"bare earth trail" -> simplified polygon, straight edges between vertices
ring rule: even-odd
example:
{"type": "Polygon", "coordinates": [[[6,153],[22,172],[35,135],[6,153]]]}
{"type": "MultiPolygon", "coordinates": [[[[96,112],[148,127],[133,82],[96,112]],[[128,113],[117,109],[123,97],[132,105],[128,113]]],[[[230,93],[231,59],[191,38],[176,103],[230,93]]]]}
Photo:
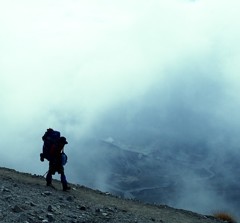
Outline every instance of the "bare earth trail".
{"type": "Polygon", "coordinates": [[[11,169],[4,168],[0,168],[0,192],[1,196],[0,203],[0,222],[21,222],[26,223],[50,222],[103,223],[107,222],[114,223],[146,223],[150,222],[173,223],[218,223],[223,222],[210,216],[206,216],[188,211],[176,209],[163,205],[152,205],[132,200],[123,199],[78,185],[71,184],[72,190],[69,192],[63,192],[59,181],[54,180],[53,184],[56,186],[56,190],[45,186],[45,180],[43,177],[25,173],[21,173],[11,169]]]}

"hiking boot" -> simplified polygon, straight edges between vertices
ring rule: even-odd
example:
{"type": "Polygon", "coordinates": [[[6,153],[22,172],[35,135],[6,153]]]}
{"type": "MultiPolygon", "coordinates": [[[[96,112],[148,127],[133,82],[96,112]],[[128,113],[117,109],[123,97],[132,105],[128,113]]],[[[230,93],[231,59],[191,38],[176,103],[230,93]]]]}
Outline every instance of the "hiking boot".
{"type": "Polygon", "coordinates": [[[71,189],[71,187],[66,185],[67,186],[63,186],[63,191],[67,191],[71,189]]]}

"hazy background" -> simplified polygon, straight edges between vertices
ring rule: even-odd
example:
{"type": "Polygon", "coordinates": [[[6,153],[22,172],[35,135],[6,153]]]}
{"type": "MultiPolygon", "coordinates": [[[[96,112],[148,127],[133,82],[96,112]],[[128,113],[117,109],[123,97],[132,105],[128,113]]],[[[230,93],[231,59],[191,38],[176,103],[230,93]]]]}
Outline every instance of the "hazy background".
{"type": "MultiPolygon", "coordinates": [[[[0,143],[1,153],[1,166],[43,175],[47,169],[47,163],[40,163],[39,156],[42,144],[41,137],[48,127],[59,130],[68,139],[69,161],[65,169],[71,181],[81,183],[79,171],[90,171],[94,156],[97,160],[102,150],[94,150],[94,154],[87,154],[92,151],[82,147],[90,139],[99,140],[110,137],[145,153],[158,149],[173,154],[182,149],[184,144],[193,149],[200,144],[205,148],[201,150],[206,156],[206,165],[216,161],[224,183],[239,181],[238,169],[231,166],[232,159],[239,158],[239,112],[240,104],[239,100],[240,86],[239,67],[240,51],[239,41],[240,37],[239,0],[211,0],[187,1],[183,0],[143,1],[84,1],[68,0],[18,1],[0,1],[0,103],[1,139],[0,143]]],[[[179,200],[173,206],[203,211],[209,210],[209,206],[216,205],[213,210],[226,208],[228,205],[222,197],[205,190],[205,184],[189,183],[196,177],[196,173],[180,173],[184,181],[179,200]],[[193,196],[208,200],[194,204],[190,203],[193,196]]],[[[104,181],[109,166],[98,172],[93,186],[105,190],[104,181]]]]}

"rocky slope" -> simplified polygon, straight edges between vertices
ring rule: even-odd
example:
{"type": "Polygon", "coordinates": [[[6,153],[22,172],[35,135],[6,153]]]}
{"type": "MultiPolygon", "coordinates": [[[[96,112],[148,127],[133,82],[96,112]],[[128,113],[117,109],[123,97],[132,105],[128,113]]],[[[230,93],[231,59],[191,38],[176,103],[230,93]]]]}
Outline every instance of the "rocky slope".
{"type": "Polygon", "coordinates": [[[162,205],[154,205],[146,204],[136,201],[123,199],[78,185],[71,185],[72,190],[68,192],[62,192],[60,181],[53,181],[56,189],[50,188],[45,186],[45,180],[43,177],[25,173],[21,173],[11,169],[4,168],[0,168],[0,192],[1,196],[0,203],[0,222],[19,222],[28,223],[32,222],[37,223],[50,222],[93,223],[103,223],[107,222],[114,223],[146,223],[150,222],[173,223],[218,223],[223,222],[210,216],[205,216],[195,213],[183,210],[179,210],[162,205]]]}

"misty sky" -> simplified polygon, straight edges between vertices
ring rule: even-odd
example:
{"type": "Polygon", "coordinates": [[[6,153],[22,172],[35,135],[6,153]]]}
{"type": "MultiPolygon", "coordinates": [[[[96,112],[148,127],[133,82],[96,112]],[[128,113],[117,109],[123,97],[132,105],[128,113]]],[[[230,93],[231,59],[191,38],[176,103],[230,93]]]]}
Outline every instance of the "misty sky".
{"type": "MultiPolygon", "coordinates": [[[[80,0],[21,0],[1,1],[0,2],[0,82],[1,160],[1,165],[23,171],[42,174],[46,171],[46,165],[40,163],[38,155],[42,145],[41,136],[49,126],[57,129],[68,138],[69,143],[68,147],[73,151],[80,152],[77,143],[93,132],[93,128],[112,108],[139,100],[138,106],[142,108],[147,107],[154,102],[153,98],[157,98],[163,113],[168,114],[166,118],[179,116],[174,112],[181,107],[181,112],[192,115],[193,123],[186,132],[181,131],[184,121],[178,125],[182,134],[189,134],[194,123],[206,123],[206,116],[219,123],[215,123],[214,128],[227,127],[228,132],[239,130],[240,65],[240,19],[239,10],[240,4],[238,0],[149,0],[115,1],[105,0],[101,1],[93,0],[84,1],[80,0]]],[[[129,106],[132,117],[138,108],[129,106]]],[[[168,125],[168,132],[172,132],[171,125],[168,125]]]]}

